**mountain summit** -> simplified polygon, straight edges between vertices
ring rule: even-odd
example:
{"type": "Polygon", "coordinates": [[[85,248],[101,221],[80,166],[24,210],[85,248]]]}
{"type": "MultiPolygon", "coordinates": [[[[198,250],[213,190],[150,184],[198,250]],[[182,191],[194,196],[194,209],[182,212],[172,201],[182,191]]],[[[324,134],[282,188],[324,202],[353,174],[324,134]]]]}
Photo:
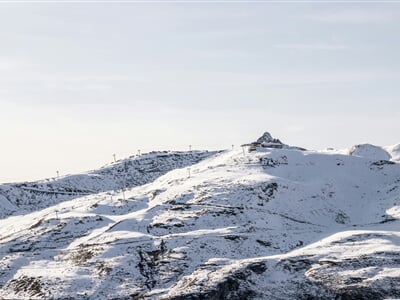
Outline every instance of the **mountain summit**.
{"type": "Polygon", "coordinates": [[[281,142],[278,138],[273,138],[271,134],[268,132],[264,132],[262,136],[257,139],[257,141],[250,143],[241,145],[247,147],[249,151],[254,151],[258,148],[267,148],[286,149],[300,150],[302,151],[306,150],[305,148],[294,146],[290,146],[281,142]]]}
{"type": "Polygon", "coordinates": [[[283,145],[283,144],[279,139],[273,138],[271,134],[268,132],[264,132],[262,136],[257,139],[256,143],[263,144],[271,144],[271,143],[275,144],[279,144],[283,145]]]}

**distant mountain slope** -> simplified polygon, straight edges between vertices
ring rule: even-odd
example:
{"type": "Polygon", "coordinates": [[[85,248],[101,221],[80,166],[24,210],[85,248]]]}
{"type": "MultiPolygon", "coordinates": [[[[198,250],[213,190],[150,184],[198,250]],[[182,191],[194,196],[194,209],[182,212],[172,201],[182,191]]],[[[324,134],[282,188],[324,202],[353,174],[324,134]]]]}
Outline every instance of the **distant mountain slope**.
{"type": "Polygon", "coordinates": [[[397,144],[392,146],[386,147],[385,148],[387,152],[388,150],[388,154],[389,152],[391,156],[391,160],[398,162],[400,162],[400,144],[397,144]]]}
{"type": "Polygon", "coordinates": [[[349,152],[350,155],[362,157],[374,160],[390,160],[391,156],[386,150],[381,147],[369,144],[359,144],[361,145],[356,145],[351,148],[349,152]]]}
{"type": "Polygon", "coordinates": [[[190,167],[190,174],[186,168],[174,169],[148,183],[127,189],[123,195],[121,189],[74,198],[22,216],[7,217],[0,222],[0,297],[10,298],[67,299],[344,299],[380,299],[400,297],[400,232],[400,164],[371,155],[347,155],[336,152],[301,151],[295,148],[276,148],[260,147],[250,153],[241,149],[219,153],[190,167]]]}
{"type": "Polygon", "coordinates": [[[180,168],[192,165],[216,153],[211,151],[169,152],[166,151],[162,152],[155,152],[144,154],[140,157],[134,156],[130,158],[121,160],[97,170],[75,175],[70,175],[57,179],[48,180],[44,181],[7,184],[0,185],[0,218],[16,213],[20,214],[26,212],[39,210],[64,201],[100,192],[124,189],[148,183],[154,180],[158,177],[176,168],[180,168]]]}

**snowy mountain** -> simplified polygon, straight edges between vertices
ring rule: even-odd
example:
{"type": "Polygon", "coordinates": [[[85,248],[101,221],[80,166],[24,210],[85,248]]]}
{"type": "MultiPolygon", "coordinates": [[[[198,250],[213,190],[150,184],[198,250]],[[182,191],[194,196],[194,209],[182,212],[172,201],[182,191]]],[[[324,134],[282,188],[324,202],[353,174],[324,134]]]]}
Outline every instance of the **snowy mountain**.
{"type": "Polygon", "coordinates": [[[398,162],[399,147],[381,147],[365,144],[347,150],[309,151],[296,147],[275,147],[279,140],[265,133],[264,138],[253,152],[250,146],[222,152],[155,153],[122,161],[89,173],[43,182],[4,185],[0,187],[2,214],[0,222],[0,298],[61,299],[383,299],[400,297],[400,166],[398,162]]]}

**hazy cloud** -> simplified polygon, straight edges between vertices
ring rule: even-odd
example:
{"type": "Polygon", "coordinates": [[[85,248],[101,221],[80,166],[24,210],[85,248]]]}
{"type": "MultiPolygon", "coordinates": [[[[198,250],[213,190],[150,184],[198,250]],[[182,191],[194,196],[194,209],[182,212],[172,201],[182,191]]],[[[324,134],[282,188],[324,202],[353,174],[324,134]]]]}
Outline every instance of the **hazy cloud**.
{"type": "Polygon", "coordinates": [[[316,43],[313,43],[309,44],[275,44],[274,46],[275,48],[284,49],[302,50],[319,51],[327,51],[344,50],[349,49],[349,46],[341,44],[332,44],[316,43]]]}
{"type": "Polygon", "coordinates": [[[329,23],[342,23],[351,24],[380,23],[384,23],[399,20],[400,14],[392,11],[380,11],[366,10],[362,10],[350,9],[352,10],[328,11],[320,11],[318,14],[306,15],[303,17],[304,19],[322,22],[329,23]]]}

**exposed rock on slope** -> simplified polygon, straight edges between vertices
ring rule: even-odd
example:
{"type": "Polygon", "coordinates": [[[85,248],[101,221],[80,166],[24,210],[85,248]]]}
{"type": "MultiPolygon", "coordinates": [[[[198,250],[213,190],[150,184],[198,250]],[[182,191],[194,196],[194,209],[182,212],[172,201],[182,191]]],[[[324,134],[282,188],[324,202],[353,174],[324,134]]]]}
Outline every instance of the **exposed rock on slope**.
{"type": "Polygon", "coordinates": [[[398,298],[400,294],[399,259],[399,244],[397,240],[400,236],[400,232],[352,231],[347,231],[330,237],[304,248],[290,252],[286,254],[235,261],[228,265],[216,267],[208,267],[206,276],[199,271],[185,277],[175,285],[163,299],[291,299],[382,299],[398,298]]]}

